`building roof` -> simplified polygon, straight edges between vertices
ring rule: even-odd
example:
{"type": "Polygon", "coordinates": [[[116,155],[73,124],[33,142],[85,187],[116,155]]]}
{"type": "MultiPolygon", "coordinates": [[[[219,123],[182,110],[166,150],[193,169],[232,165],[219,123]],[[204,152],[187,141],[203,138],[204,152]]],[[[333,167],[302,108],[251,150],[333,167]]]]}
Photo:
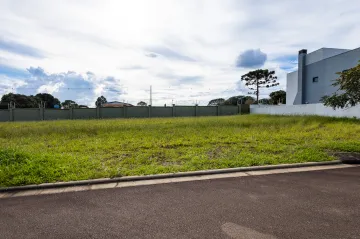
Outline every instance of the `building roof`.
{"type": "Polygon", "coordinates": [[[102,107],[122,107],[126,106],[124,107],[130,107],[134,105],[128,103],[122,102],[114,101],[112,102],[108,102],[103,104],[102,107]]]}
{"type": "MultiPolygon", "coordinates": [[[[360,48],[351,49],[353,50],[348,49],[332,48],[328,48],[324,47],[314,51],[307,54],[306,55],[305,61],[305,65],[309,65],[320,61],[346,53],[352,51],[357,50],[360,48]]],[[[287,73],[288,76],[293,74],[297,74],[297,69],[295,70],[287,73]]],[[[305,50],[300,50],[303,51],[305,50]]],[[[305,52],[306,54],[306,49],[305,52]]]]}
{"type": "Polygon", "coordinates": [[[308,65],[325,59],[341,54],[345,52],[350,51],[349,49],[345,49],[329,48],[321,48],[306,55],[306,65],[308,65]]]}

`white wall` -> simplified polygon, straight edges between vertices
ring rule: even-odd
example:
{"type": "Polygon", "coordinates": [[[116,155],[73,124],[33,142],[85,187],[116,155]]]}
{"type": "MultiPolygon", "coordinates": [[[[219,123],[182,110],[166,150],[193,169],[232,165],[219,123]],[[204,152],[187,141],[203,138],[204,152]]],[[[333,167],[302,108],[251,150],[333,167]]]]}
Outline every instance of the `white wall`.
{"type": "Polygon", "coordinates": [[[289,105],[293,105],[296,103],[296,99],[295,101],[298,91],[298,71],[293,71],[295,72],[293,72],[287,74],[287,78],[286,97],[286,104],[289,105]]]}
{"type": "Polygon", "coordinates": [[[330,107],[326,107],[320,103],[318,104],[314,104],[292,105],[269,106],[261,105],[250,105],[250,114],[261,114],[284,115],[315,115],[324,116],[345,117],[355,117],[360,118],[360,105],[353,107],[345,109],[338,109],[334,110],[330,107]]]}

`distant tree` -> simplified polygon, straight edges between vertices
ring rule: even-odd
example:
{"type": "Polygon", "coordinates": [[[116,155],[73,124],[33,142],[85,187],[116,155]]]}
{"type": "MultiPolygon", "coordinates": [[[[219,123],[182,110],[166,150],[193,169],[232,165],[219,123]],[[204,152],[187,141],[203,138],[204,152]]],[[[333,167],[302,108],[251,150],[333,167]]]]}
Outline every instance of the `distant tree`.
{"type": "Polygon", "coordinates": [[[245,100],[244,104],[250,105],[256,103],[255,99],[251,97],[252,98],[245,98],[245,100]]]}
{"type": "Polygon", "coordinates": [[[271,93],[270,94],[271,102],[272,100],[271,104],[280,104],[278,103],[286,104],[286,92],[282,90],[278,90],[280,91],[275,91],[271,93]]]}
{"type": "Polygon", "coordinates": [[[269,105],[272,104],[272,100],[268,98],[264,98],[259,100],[259,104],[269,105]]]}
{"type": "Polygon", "coordinates": [[[40,93],[36,95],[35,96],[38,102],[39,101],[40,101],[39,104],[41,101],[45,103],[45,108],[54,108],[55,105],[59,105],[60,107],[60,103],[59,99],[56,98],[50,94],[46,93],[40,93]]]}
{"type": "Polygon", "coordinates": [[[84,105],[79,105],[78,108],[90,108],[88,106],[84,105]]]}
{"type": "Polygon", "coordinates": [[[246,96],[240,95],[238,96],[233,96],[229,98],[226,101],[225,99],[224,105],[236,105],[240,103],[240,104],[244,102],[245,101],[244,97],[246,96]]]}
{"type": "Polygon", "coordinates": [[[7,102],[1,102],[0,100],[0,109],[8,109],[9,105],[9,103],[7,102]]]}
{"type": "Polygon", "coordinates": [[[233,105],[242,104],[246,104],[246,102],[250,102],[248,101],[254,102],[254,98],[250,96],[246,96],[240,95],[238,96],[233,96],[228,99],[224,102],[224,105],[233,105]]]}
{"type": "Polygon", "coordinates": [[[217,98],[217,99],[210,100],[208,104],[208,106],[216,106],[224,104],[225,100],[226,99],[221,98],[217,98]]]}
{"type": "Polygon", "coordinates": [[[275,75],[275,71],[270,71],[267,69],[258,69],[260,70],[251,71],[241,77],[241,80],[246,82],[245,85],[252,91],[248,93],[251,94],[255,94],[256,96],[256,102],[260,101],[259,100],[260,88],[268,88],[280,85],[277,82],[277,78],[275,75]]]}
{"type": "Polygon", "coordinates": [[[17,94],[9,93],[4,95],[3,95],[1,99],[1,103],[2,105],[6,105],[11,102],[13,102],[15,103],[15,107],[20,108],[38,108],[39,106],[39,99],[38,99],[32,95],[28,96],[20,94],[17,94]]]}
{"type": "Polygon", "coordinates": [[[96,107],[100,107],[104,104],[108,102],[107,101],[105,97],[103,96],[99,97],[98,97],[95,103],[96,107]]]}
{"type": "Polygon", "coordinates": [[[249,96],[245,96],[241,102],[243,104],[252,104],[256,101],[255,100],[253,97],[249,96]]]}
{"type": "Polygon", "coordinates": [[[141,101],[137,103],[137,106],[147,106],[147,103],[143,101],[141,101]]]}
{"type": "Polygon", "coordinates": [[[360,103],[360,60],[359,64],[355,67],[345,71],[337,73],[339,77],[332,85],[339,88],[337,92],[330,96],[323,96],[321,99],[325,106],[329,106],[333,108],[346,108],[354,106],[360,103]]]}
{"type": "Polygon", "coordinates": [[[74,108],[78,108],[78,104],[74,101],[70,100],[65,100],[65,101],[61,103],[61,106],[66,109],[70,108],[70,107],[74,108]]]}

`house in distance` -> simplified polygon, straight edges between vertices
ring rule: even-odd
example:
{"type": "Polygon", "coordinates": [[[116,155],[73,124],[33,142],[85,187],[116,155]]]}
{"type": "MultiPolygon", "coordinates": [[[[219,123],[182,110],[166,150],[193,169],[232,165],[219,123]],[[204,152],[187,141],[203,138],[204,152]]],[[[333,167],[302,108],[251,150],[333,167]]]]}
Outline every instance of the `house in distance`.
{"type": "Polygon", "coordinates": [[[320,103],[321,98],[326,95],[331,95],[339,89],[331,85],[340,76],[335,73],[345,71],[356,66],[360,59],[360,47],[353,50],[329,48],[322,48],[308,54],[305,49],[299,51],[298,60],[298,70],[287,74],[286,105],[292,105],[309,104],[320,103]]]}
{"type": "Polygon", "coordinates": [[[127,107],[131,107],[134,105],[127,103],[123,102],[113,101],[114,102],[109,102],[102,104],[102,107],[109,108],[120,108],[127,107]]]}

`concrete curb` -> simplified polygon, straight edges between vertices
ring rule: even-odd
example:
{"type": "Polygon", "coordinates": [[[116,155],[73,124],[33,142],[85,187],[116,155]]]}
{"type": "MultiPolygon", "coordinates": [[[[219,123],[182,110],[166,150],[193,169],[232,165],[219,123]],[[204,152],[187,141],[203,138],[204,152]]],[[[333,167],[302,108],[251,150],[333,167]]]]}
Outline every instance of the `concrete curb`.
{"type": "Polygon", "coordinates": [[[210,170],[187,172],[173,173],[152,175],[140,176],[132,176],[112,178],[107,178],[87,180],[66,182],[52,183],[48,183],[36,185],[17,186],[15,187],[0,188],[0,192],[12,192],[30,190],[34,190],[47,189],[68,187],[75,186],[81,186],[101,184],[120,182],[138,181],[159,179],[174,178],[194,176],[198,176],[220,174],[254,171],[268,170],[283,169],[296,168],[316,166],[320,166],[342,164],[342,160],[334,160],[336,161],[318,162],[300,163],[275,165],[261,166],[243,167],[222,169],[210,170]]]}

